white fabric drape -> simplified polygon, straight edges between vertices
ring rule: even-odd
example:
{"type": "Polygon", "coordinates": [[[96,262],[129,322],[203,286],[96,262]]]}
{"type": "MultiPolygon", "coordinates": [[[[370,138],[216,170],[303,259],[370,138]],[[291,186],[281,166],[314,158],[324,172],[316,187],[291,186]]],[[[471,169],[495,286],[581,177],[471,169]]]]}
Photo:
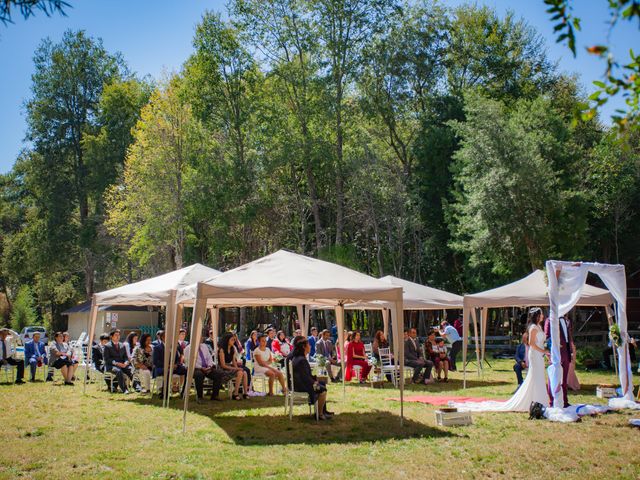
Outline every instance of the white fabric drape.
{"type": "MultiPolygon", "coordinates": [[[[613,265],[594,263],[575,263],[551,260],[546,262],[546,269],[549,282],[550,319],[552,345],[551,352],[551,360],[552,364],[549,368],[549,382],[553,393],[560,392],[562,379],[562,368],[560,362],[560,349],[559,316],[566,314],[578,303],[589,272],[597,274],[611,293],[616,303],[616,321],[620,329],[622,344],[617,350],[620,365],[619,374],[624,399],[633,402],[633,386],[628,346],[626,307],[626,280],[625,269],[623,265],[613,265]]],[[[554,407],[562,407],[563,400],[561,395],[554,395],[554,407]]]]}

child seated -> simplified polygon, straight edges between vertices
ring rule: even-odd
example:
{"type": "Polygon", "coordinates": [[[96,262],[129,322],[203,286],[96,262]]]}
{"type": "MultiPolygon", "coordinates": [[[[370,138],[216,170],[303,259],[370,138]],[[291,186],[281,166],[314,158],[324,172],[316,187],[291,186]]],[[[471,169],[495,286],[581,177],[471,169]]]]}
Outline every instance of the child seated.
{"type": "Polygon", "coordinates": [[[439,361],[436,364],[437,378],[439,382],[441,379],[441,372],[444,371],[444,382],[448,382],[449,359],[447,355],[447,349],[445,345],[445,340],[441,337],[436,337],[436,345],[432,348],[439,361]]]}

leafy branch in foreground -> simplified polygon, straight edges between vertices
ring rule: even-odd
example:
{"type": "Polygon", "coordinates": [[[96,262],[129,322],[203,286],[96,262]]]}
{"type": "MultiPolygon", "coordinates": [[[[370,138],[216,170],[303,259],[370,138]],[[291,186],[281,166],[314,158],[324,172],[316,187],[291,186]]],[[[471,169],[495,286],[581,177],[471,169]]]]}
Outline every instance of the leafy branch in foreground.
{"type": "Polygon", "coordinates": [[[72,7],[65,0],[0,0],[0,21],[6,25],[13,22],[11,16],[13,8],[19,9],[21,15],[26,19],[32,16],[39,10],[49,16],[57,12],[66,17],[64,9],[72,7]]]}
{"type": "MultiPolygon", "coordinates": [[[[590,105],[586,103],[582,105],[582,119],[588,120],[594,117],[598,108],[605,104],[609,99],[619,94],[623,97],[627,106],[627,110],[617,109],[611,119],[621,128],[636,123],[640,115],[640,56],[630,50],[630,63],[622,65],[616,61],[608,46],[600,44],[586,47],[588,54],[597,55],[606,60],[605,81],[594,81],[593,83],[598,89],[589,97],[590,105]]],[[[580,31],[580,18],[572,15],[571,0],[544,0],[552,22],[557,22],[554,27],[554,33],[558,33],[556,42],[561,43],[566,41],[568,47],[575,57],[577,53],[576,48],[576,31],[580,31]]],[[[614,28],[620,19],[630,21],[637,18],[640,23],[640,0],[608,0],[608,5],[610,16],[610,29],[614,28]]]]}

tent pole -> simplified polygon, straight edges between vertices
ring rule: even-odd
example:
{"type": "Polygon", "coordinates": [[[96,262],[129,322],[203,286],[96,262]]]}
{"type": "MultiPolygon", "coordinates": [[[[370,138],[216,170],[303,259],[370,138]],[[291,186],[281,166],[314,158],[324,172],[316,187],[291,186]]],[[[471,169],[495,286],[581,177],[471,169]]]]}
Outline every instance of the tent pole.
{"type": "Polygon", "coordinates": [[[467,361],[469,329],[469,310],[463,299],[463,353],[462,357],[463,369],[463,389],[466,389],[467,373],[467,361]]]}
{"type": "Polygon", "coordinates": [[[404,325],[403,312],[403,303],[402,298],[396,301],[394,307],[395,305],[396,320],[393,324],[394,332],[394,338],[398,338],[397,344],[398,348],[397,352],[394,352],[394,358],[397,358],[396,364],[399,364],[399,371],[400,379],[399,377],[400,400],[400,426],[404,427],[404,383],[405,379],[404,372],[404,340],[400,340],[401,331],[404,325]]]}
{"type": "Polygon", "coordinates": [[[343,396],[343,401],[346,396],[346,385],[345,381],[346,373],[346,364],[345,362],[346,352],[344,348],[345,339],[344,336],[344,306],[341,301],[335,308],[336,320],[336,324],[338,332],[338,337],[339,349],[341,354],[340,356],[342,372],[343,396]]]}
{"type": "MultiPolygon", "coordinates": [[[[176,304],[175,306],[174,323],[172,339],[173,339],[170,345],[169,369],[170,375],[170,382],[172,382],[173,375],[173,371],[175,367],[175,359],[177,352],[178,343],[179,331],[181,327],[181,321],[183,317],[183,304],[176,304]]],[[[170,400],[170,396],[168,392],[167,394],[166,407],[168,407],[170,400]]],[[[167,387],[167,393],[169,390],[167,387]]],[[[175,297],[174,302],[175,304],[175,297]]]]}
{"type": "Polygon", "coordinates": [[[86,387],[88,380],[88,376],[90,367],[92,360],[92,355],[93,339],[95,334],[95,330],[97,319],[98,307],[96,304],[96,299],[94,294],[92,297],[90,316],[89,335],[87,341],[87,354],[85,358],[85,372],[83,388],[83,394],[87,393],[86,392],[86,387]]]}
{"type": "Polygon", "coordinates": [[[172,378],[172,374],[170,374],[171,346],[174,342],[173,335],[175,328],[176,302],[176,291],[172,290],[167,298],[165,310],[166,314],[164,351],[163,372],[163,389],[162,391],[163,407],[167,407],[170,389],[169,389],[172,378]]]}
{"type": "Polygon", "coordinates": [[[477,309],[472,307],[471,312],[473,323],[474,331],[475,347],[477,363],[477,374],[480,378],[480,370],[482,367],[480,363],[479,344],[478,330],[477,313],[477,309]]]}
{"type": "Polygon", "coordinates": [[[193,380],[193,376],[200,345],[203,317],[205,317],[207,301],[205,298],[201,298],[201,283],[198,282],[196,300],[193,310],[191,332],[192,348],[190,348],[190,353],[185,387],[183,419],[183,433],[186,433],[186,420],[189,398],[190,386],[193,380]]]}

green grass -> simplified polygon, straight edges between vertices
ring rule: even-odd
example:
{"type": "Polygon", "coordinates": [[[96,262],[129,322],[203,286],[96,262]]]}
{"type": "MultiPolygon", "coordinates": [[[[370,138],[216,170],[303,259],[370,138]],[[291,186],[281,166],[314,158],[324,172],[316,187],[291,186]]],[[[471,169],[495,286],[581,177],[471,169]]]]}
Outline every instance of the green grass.
{"type": "MultiPolygon", "coordinates": [[[[0,384],[0,410],[3,414],[0,438],[0,478],[70,479],[79,478],[131,479],[144,477],[158,479],[349,478],[377,479],[424,478],[637,478],[640,474],[640,459],[636,456],[638,432],[627,425],[633,413],[625,412],[584,419],[577,424],[554,424],[544,421],[529,421],[527,414],[475,413],[473,426],[448,428],[436,427],[432,405],[405,403],[405,427],[399,425],[399,403],[387,399],[398,395],[393,389],[378,390],[356,385],[348,386],[343,400],[341,385],[329,387],[330,409],[337,413],[332,421],[315,424],[305,406],[297,406],[292,423],[284,414],[282,397],[250,399],[242,402],[228,401],[192,405],[186,434],[182,434],[182,413],[180,401],[173,399],[171,408],[163,409],[158,402],[135,394],[127,397],[100,392],[92,385],[83,396],[81,384],[71,387],[40,383],[17,386],[0,384]]],[[[461,374],[452,374],[453,382],[426,387],[408,386],[408,391],[506,398],[515,388],[511,361],[495,361],[482,378],[471,372],[469,389],[461,391],[461,374]]],[[[602,403],[594,397],[597,383],[614,382],[613,374],[578,372],[584,390],[570,397],[572,403],[602,403]]]]}

